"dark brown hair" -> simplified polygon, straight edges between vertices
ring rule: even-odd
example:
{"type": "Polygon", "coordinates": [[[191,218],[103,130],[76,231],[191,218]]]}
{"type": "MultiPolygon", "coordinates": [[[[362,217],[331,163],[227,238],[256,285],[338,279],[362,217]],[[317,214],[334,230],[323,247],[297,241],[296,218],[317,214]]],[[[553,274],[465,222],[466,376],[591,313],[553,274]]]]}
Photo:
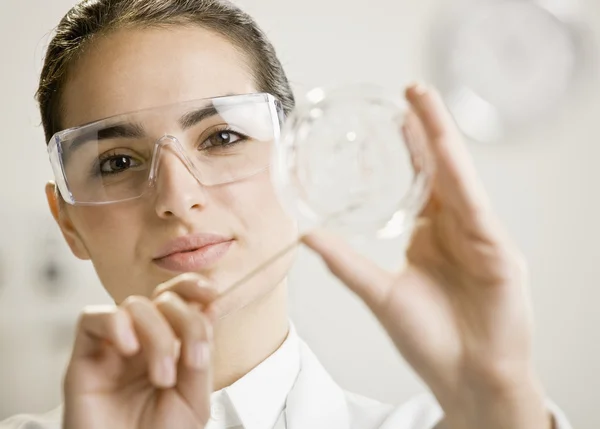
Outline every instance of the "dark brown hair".
{"type": "Polygon", "coordinates": [[[285,112],[289,113],[294,105],[294,98],[289,83],[273,46],[252,18],[227,0],[84,0],[72,8],[61,20],[47,50],[36,96],[40,108],[43,125],[47,142],[60,128],[60,104],[61,92],[67,79],[70,66],[85,49],[94,38],[114,30],[126,27],[163,27],[173,25],[198,25],[206,29],[214,31],[230,40],[235,47],[244,53],[250,64],[257,89],[262,92],[269,92],[281,101],[285,112]]]}

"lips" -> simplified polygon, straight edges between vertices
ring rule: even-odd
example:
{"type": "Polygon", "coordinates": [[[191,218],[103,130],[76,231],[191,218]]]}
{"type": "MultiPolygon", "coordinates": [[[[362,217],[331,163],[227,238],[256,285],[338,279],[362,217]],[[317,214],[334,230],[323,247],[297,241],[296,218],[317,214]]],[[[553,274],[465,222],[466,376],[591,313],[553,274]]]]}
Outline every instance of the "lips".
{"type": "Polygon", "coordinates": [[[214,234],[197,234],[180,237],[169,242],[159,250],[153,260],[154,263],[167,270],[181,273],[199,271],[207,268],[213,265],[225,255],[234,241],[232,238],[214,234]]]}

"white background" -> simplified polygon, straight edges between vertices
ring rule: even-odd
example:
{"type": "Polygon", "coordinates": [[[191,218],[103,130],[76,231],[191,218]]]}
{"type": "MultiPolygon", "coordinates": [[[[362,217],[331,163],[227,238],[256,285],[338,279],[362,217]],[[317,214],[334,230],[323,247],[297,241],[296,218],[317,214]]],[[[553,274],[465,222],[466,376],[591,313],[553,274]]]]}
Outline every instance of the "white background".
{"type": "MultiPolygon", "coordinates": [[[[600,267],[598,250],[600,205],[600,147],[597,128],[600,121],[600,86],[589,82],[581,93],[533,131],[499,145],[470,144],[476,164],[499,213],[529,260],[537,322],[536,359],[548,393],[569,415],[576,428],[600,428],[600,413],[596,404],[600,387],[600,267]]],[[[12,413],[41,411],[58,404],[62,369],[67,358],[72,321],[83,304],[108,301],[90,266],[70,257],[47,213],[42,187],[50,175],[40,121],[33,98],[49,33],[72,4],[74,0],[0,0],[0,419],[12,413]],[[60,283],[67,289],[52,296],[40,273],[49,257],[65,268],[60,283]]],[[[316,85],[361,81],[377,82],[400,92],[407,82],[433,74],[427,67],[430,51],[428,42],[443,0],[372,0],[368,2],[340,0],[246,0],[239,2],[260,22],[275,44],[297,92],[316,85]]],[[[385,401],[399,403],[424,389],[363,306],[329,275],[315,258],[303,252],[291,278],[291,311],[298,329],[342,387],[385,401]]],[[[389,266],[402,259],[402,242],[364,245],[367,251],[389,266]]],[[[600,2],[587,0],[581,6],[593,41],[599,44],[600,2]]]]}

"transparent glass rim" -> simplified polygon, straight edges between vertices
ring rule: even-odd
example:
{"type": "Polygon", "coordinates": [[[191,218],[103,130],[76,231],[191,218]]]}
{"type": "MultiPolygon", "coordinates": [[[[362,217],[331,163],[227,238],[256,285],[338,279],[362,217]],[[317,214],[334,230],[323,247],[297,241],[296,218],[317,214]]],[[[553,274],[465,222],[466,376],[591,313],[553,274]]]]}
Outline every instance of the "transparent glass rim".
{"type": "MultiPolygon", "coordinates": [[[[298,128],[309,121],[311,111],[324,105],[332,98],[337,101],[347,99],[351,101],[359,98],[381,102],[400,113],[405,114],[409,111],[408,105],[400,96],[396,97],[388,90],[378,85],[363,83],[358,84],[318,87],[308,92],[304,100],[299,100],[295,109],[288,117],[282,129],[282,133],[278,149],[272,154],[276,158],[272,163],[271,174],[275,189],[286,209],[295,217],[307,221],[307,228],[314,227],[322,227],[318,214],[305,205],[300,195],[291,180],[286,162],[289,151],[293,151],[294,139],[294,130],[298,128]]],[[[427,147],[414,147],[407,142],[407,148],[412,155],[419,158],[420,168],[415,171],[409,188],[400,201],[397,211],[390,218],[383,221],[385,225],[373,231],[348,231],[354,235],[369,235],[373,233],[379,238],[395,238],[410,229],[424,207],[430,195],[435,167],[430,153],[427,147]]]]}

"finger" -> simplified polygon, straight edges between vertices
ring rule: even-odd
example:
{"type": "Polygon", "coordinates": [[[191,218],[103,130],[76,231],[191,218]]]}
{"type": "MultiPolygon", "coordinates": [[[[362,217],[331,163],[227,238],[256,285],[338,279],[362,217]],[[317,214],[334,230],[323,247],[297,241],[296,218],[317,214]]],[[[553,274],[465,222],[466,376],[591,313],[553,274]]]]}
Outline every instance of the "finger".
{"type": "Polygon", "coordinates": [[[100,306],[90,307],[84,309],[79,319],[76,331],[76,335],[73,353],[73,358],[82,357],[88,357],[97,354],[100,349],[107,344],[114,347],[117,352],[126,357],[136,354],[140,348],[140,344],[135,332],[133,324],[131,319],[127,313],[118,307],[100,306]]]}
{"type": "Polygon", "coordinates": [[[422,172],[425,166],[425,161],[423,156],[424,152],[428,150],[427,137],[418,117],[414,111],[409,109],[405,114],[402,126],[402,133],[409,150],[412,166],[415,172],[422,172]]]}
{"type": "Polygon", "coordinates": [[[393,279],[391,274],[377,265],[368,258],[355,251],[349,244],[339,237],[325,230],[314,230],[302,237],[302,242],[322,257],[330,271],[343,282],[371,308],[376,309],[385,301],[393,279]]]}
{"type": "Polygon", "coordinates": [[[488,211],[489,201],[476,172],[473,162],[463,141],[462,136],[438,92],[423,85],[416,85],[407,89],[406,97],[420,120],[427,138],[432,155],[436,164],[436,177],[434,187],[435,195],[444,206],[458,211],[464,215],[478,215],[484,211],[488,211]]]}
{"type": "Polygon", "coordinates": [[[173,292],[182,297],[184,300],[198,304],[202,308],[206,307],[218,297],[218,292],[204,277],[194,273],[185,273],[171,279],[160,285],[154,290],[152,298],[154,299],[165,292],[173,292]]]}
{"type": "MultiPolygon", "coordinates": [[[[434,176],[435,172],[435,167],[430,152],[427,141],[427,136],[420,120],[413,110],[409,110],[405,116],[402,128],[402,133],[405,141],[408,147],[412,165],[415,175],[422,174],[434,176]]],[[[431,192],[423,208],[419,214],[419,217],[430,217],[436,214],[439,210],[439,204],[433,192],[431,192]]]]}
{"type": "Polygon", "coordinates": [[[158,388],[169,388],[174,386],[176,382],[176,364],[178,349],[178,341],[172,329],[167,321],[150,300],[144,297],[132,296],[125,300],[122,306],[129,314],[132,320],[143,351],[147,357],[150,381],[158,388]]]}
{"type": "Polygon", "coordinates": [[[182,343],[181,357],[179,361],[178,372],[177,388],[188,403],[202,421],[208,420],[210,416],[210,396],[212,389],[212,374],[210,362],[210,345],[212,341],[212,329],[206,317],[203,313],[189,306],[183,299],[173,292],[164,292],[154,301],[157,307],[167,320],[182,343]]]}

